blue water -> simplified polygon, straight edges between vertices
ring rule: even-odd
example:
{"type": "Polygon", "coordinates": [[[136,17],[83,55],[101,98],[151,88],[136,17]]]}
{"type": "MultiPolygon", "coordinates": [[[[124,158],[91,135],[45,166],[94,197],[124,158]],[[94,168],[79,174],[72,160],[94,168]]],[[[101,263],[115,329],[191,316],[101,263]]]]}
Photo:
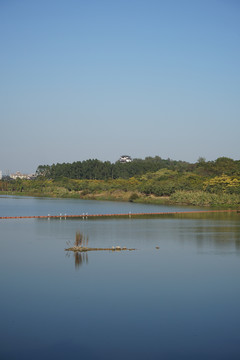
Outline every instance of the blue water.
{"type": "MultiPolygon", "coordinates": [[[[28,219],[0,220],[0,336],[1,340],[0,359],[141,359],[240,359],[240,316],[239,312],[240,294],[240,214],[195,214],[149,219],[48,220],[28,219]],[[68,242],[73,243],[77,230],[89,238],[89,247],[127,246],[138,250],[129,252],[91,252],[82,256],[64,251],[68,242]]],[[[9,216],[25,214],[34,207],[37,215],[46,210],[44,203],[63,214],[66,203],[70,212],[75,213],[78,207],[74,201],[26,198],[18,199],[4,199],[9,216]]],[[[81,209],[88,207],[88,213],[111,211],[116,212],[126,212],[125,207],[133,204],[94,202],[85,202],[81,209]]],[[[149,206],[140,205],[142,211],[146,212],[149,206]]]]}
{"type": "Polygon", "coordinates": [[[172,211],[196,210],[196,208],[192,208],[181,206],[174,206],[152,205],[141,204],[126,202],[100,201],[75,199],[66,199],[50,198],[32,197],[10,196],[0,196],[0,216],[24,216],[57,215],[61,214],[74,215],[80,215],[84,213],[93,214],[105,214],[126,213],[133,212],[131,213],[172,211]]]}

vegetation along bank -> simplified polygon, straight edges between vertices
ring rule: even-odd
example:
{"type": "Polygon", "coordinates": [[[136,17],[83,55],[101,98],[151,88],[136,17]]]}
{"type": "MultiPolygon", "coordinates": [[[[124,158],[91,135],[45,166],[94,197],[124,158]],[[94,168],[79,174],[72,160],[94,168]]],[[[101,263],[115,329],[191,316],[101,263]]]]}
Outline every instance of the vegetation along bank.
{"type": "Polygon", "coordinates": [[[36,196],[63,197],[69,197],[85,199],[113,200],[165,204],[177,204],[203,206],[240,208],[240,160],[235,160],[225,157],[221,157],[214,161],[206,161],[202,157],[194,164],[188,162],[162,159],[157,156],[143,159],[134,159],[129,163],[123,163],[119,162],[113,163],[96,160],[88,160],[80,162],[46,165],[40,165],[36,172],[36,178],[31,180],[5,178],[0,181],[0,188],[1,194],[16,194],[36,196]]]}

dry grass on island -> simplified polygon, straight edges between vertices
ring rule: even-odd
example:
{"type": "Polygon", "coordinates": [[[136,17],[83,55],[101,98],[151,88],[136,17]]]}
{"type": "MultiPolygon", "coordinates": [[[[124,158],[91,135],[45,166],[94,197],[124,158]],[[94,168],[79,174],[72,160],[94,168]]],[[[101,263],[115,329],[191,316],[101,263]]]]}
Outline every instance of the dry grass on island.
{"type": "Polygon", "coordinates": [[[117,246],[113,246],[109,248],[93,248],[88,246],[89,239],[88,236],[86,238],[82,233],[78,232],[77,231],[74,244],[72,247],[69,241],[67,243],[70,247],[65,249],[65,251],[81,252],[96,251],[132,251],[137,249],[124,247],[117,246]]]}

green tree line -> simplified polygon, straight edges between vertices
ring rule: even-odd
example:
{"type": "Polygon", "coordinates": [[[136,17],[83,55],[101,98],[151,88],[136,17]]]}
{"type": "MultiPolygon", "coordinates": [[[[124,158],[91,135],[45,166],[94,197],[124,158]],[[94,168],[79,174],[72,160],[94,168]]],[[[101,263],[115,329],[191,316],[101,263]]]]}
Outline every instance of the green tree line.
{"type": "Polygon", "coordinates": [[[123,198],[130,201],[147,200],[153,197],[165,197],[176,203],[200,205],[227,204],[240,205],[240,161],[222,157],[214,161],[205,161],[202,157],[194,164],[181,161],[164,160],[159,157],[152,158],[148,157],[143,160],[137,158],[130,163],[123,163],[117,162],[113,164],[96,160],[90,160],[68,164],[40,165],[37,170],[38,177],[33,180],[20,180],[22,179],[0,181],[0,189],[4,192],[22,193],[32,195],[66,197],[94,198],[102,194],[102,199],[114,199],[120,192],[119,199],[123,198]]]}
{"type": "Polygon", "coordinates": [[[240,160],[235,160],[225,157],[221,157],[214,161],[207,161],[203,158],[199,158],[197,162],[193,164],[183,161],[179,161],[168,159],[163,159],[158,156],[154,157],[147,157],[144,159],[135,159],[131,162],[127,163],[122,163],[119,161],[112,163],[109,161],[101,161],[96,159],[92,159],[70,163],[60,163],[49,165],[39,165],[36,172],[38,176],[43,176],[49,179],[57,179],[63,177],[71,179],[80,179],[97,180],[116,179],[120,178],[127,179],[140,176],[147,173],[156,172],[161,169],[166,169],[181,172],[191,172],[204,177],[209,177],[218,176],[224,174],[231,176],[235,175],[240,176],[240,160]]]}
{"type": "Polygon", "coordinates": [[[144,159],[135,159],[131,162],[127,163],[122,163],[119,161],[112,163],[108,161],[103,162],[96,159],[92,159],[70,163],[59,163],[51,165],[39,165],[37,169],[37,174],[44,176],[49,179],[56,179],[61,177],[65,177],[75,179],[101,180],[122,178],[127,179],[135,176],[140,176],[148,172],[155,172],[164,168],[172,170],[186,171],[191,169],[191,164],[183,161],[177,161],[169,159],[163,159],[158,156],[153,157],[147,157],[144,159]]]}

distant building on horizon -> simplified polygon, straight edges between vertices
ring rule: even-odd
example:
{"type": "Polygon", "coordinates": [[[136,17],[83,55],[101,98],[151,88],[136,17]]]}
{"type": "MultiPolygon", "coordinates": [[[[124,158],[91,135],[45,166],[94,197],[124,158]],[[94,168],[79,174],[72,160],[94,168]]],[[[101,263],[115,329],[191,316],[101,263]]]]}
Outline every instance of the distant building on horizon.
{"type": "Polygon", "coordinates": [[[121,163],[127,163],[132,162],[132,160],[131,156],[127,155],[122,155],[119,160],[121,163]]]}
{"type": "Polygon", "coordinates": [[[17,173],[10,174],[10,178],[13,179],[18,179],[16,178],[23,179],[27,179],[29,180],[34,178],[35,176],[35,174],[23,174],[19,171],[15,172],[17,173]]]}
{"type": "Polygon", "coordinates": [[[2,178],[2,171],[0,169],[0,181],[2,178]]]}

